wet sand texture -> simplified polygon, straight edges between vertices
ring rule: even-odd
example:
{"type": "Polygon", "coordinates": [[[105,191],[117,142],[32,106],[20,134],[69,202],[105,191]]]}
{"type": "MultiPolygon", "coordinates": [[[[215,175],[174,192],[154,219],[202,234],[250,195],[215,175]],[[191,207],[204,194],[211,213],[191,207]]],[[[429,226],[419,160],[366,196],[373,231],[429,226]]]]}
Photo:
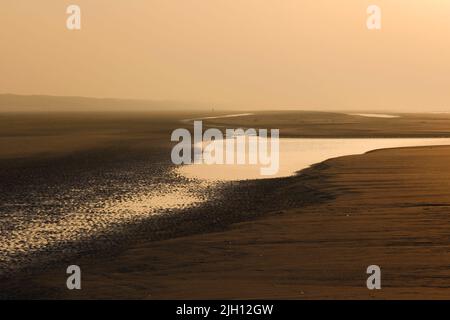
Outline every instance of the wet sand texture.
{"type": "MultiPolygon", "coordinates": [[[[1,282],[1,298],[54,298],[319,298],[449,298],[449,257],[448,224],[450,147],[431,147],[379,151],[327,161],[292,178],[230,184],[211,195],[216,200],[199,209],[186,210],[121,230],[120,234],[102,238],[100,247],[87,242],[80,245],[90,254],[76,255],[1,282]],[[67,262],[82,265],[84,290],[78,292],[65,290],[67,262]],[[382,291],[366,290],[366,269],[369,264],[379,264],[382,269],[382,291]]],[[[165,174],[170,170],[170,131],[181,126],[179,120],[216,114],[181,114],[145,115],[58,115],[2,114],[0,161],[2,219],[8,220],[11,200],[27,214],[50,213],[55,217],[89,203],[101,203],[110,199],[130,199],[137,189],[173,182],[178,179],[165,174]],[[45,201],[71,199],[56,203],[45,201]]],[[[404,115],[400,118],[382,119],[313,112],[277,114],[265,113],[243,118],[211,119],[210,125],[280,128],[282,135],[319,137],[433,137],[450,136],[448,115],[404,115]]],[[[8,230],[8,224],[2,223],[3,231],[8,230]]]]}
{"type": "Polygon", "coordinates": [[[253,298],[322,299],[399,298],[416,299],[449,298],[450,257],[448,240],[450,195],[449,147],[430,147],[424,148],[390,149],[330,160],[305,171],[287,186],[282,187],[284,193],[294,193],[298,197],[308,196],[303,188],[315,189],[329,196],[328,201],[284,210],[253,221],[236,224],[224,231],[155,242],[143,242],[111,258],[79,261],[85,271],[83,291],[73,292],[58,289],[65,278],[61,269],[50,271],[31,282],[33,286],[52,293],[48,297],[71,298],[146,298],[150,299],[169,298],[253,298]],[[366,267],[377,263],[382,269],[382,291],[369,291],[366,287],[366,267]]]}

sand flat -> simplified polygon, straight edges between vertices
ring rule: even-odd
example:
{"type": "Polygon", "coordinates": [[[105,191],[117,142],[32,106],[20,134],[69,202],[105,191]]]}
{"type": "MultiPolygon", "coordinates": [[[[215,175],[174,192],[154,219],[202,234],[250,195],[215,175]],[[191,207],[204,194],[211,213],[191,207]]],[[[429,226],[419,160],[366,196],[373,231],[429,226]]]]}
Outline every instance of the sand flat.
{"type": "Polygon", "coordinates": [[[328,195],[329,199],[320,203],[274,213],[251,222],[238,223],[224,231],[155,242],[142,242],[114,257],[92,261],[86,259],[79,261],[89,272],[85,274],[82,291],[72,292],[51,289],[64,279],[64,274],[57,278],[54,270],[35,279],[34,284],[65,298],[145,298],[149,299],[172,298],[267,298],[312,299],[410,298],[415,299],[450,298],[449,285],[450,245],[448,241],[450,194],[450,147],[422,147],[376,151],[366,154],[332,159],[305,171],[283,191],[291,193],[300,192],[305,185],[328,195]],[[378,264],[382,269],[382,291],[368,291],[365,286],[367,265],[378,264]]]}
{"type": "MultiPolygon", "coordinates": [[[[119,237],[111,237],[99,242],[100,249],[91,242],[82,245],[90,250],[87,256],[71,255],[44,267],[39,263],[35,272],[18,274],[8,280],[3,279],[0,297],[41,298],[277,298],[307,299],[314,298],[449,298],[448,215],[450,170],[448,166],[450,155],[450,147],[423,147],[417,148],[384,150],[330,160],[305,171],[299,177],[230,183],[232,187],[223,189],[223,196],[197,210],[188,210],[121,231],[119,237]],[[70,264],[79,264],[83,271],[83,291],[76,292],[65,290],[66,268],[70,264]],[[370,263],[382,266],[382,291],[367,291],[365,270],[370,263]]],[[[108,140],[97,140],[95,147],[86,144],[86,135],[82,135],[80,148],[68,145],[69,156],[60,157],[60,144],[51,149],[49,157],[28,156],[21,161],[2,159],[3,198],[28,205],[30,214],[42,205],[41,212],[64,212],[81,203],[100,203],[112,197],[120,200],[133,199],[137,187],[146,189],[154,178],[163,183],[175,182],[166,177],[170,131],[190,115],[135,117],[113,116],[101,119],[84,115],[65,117],[25,118],[21,116],[6,116],[1,131],[13,141],[16,136],[39,136],[44,147],[49,133],[62,137],[69,133],[107,134],[108,140]],[[94,194],[87,192],[92,181],[102,191],[94,194]],[[53,199],[66,199],[68,193],[73,205],[62,202],[63,208],[53,199]],[[24,190],[39,190],[35,194],[24,190]]],[[[450,120],[447,116],[413,115],[395,119],[395,128],[382,119],[362,118],[357,121],[346,115],[299,112],[279,115],[266,114],[215,120],[226,126],[279,127],[285,134],[300,137],[447,137],[450,120]]]]}

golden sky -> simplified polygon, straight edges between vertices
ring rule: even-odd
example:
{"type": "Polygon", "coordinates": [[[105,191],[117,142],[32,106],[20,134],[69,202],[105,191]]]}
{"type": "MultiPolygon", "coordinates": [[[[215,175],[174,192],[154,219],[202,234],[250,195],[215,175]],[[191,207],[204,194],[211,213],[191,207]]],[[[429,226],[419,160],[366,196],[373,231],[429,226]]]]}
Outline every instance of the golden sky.
{"type": "Polygon", "coordinates": [[[346,109],[399,110],[403,111],[450,110],[450,1],[444,0],[223,0],[0,0],[0,93],[70,95],[104,97],[185,100],[247,108],[279,108],[296,107],[313,110],[346,109]],[[382,8],[382,31],[369,31],[366,27],[366,9],[372,3],[382,8]],[[66,30],[66,6],[76,4],[81,7],[82,28],[79,32],[66,30]]]}

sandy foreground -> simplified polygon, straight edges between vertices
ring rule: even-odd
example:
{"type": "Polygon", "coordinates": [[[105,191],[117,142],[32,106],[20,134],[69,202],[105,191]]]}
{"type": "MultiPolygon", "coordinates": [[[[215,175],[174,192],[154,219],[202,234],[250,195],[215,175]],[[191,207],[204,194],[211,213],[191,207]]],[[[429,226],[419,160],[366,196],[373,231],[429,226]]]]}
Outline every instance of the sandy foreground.
{"type": "Polygon", "coordinates": [[[329,160],[303,172],[284,192],[295,193],[307,186],[327,195],[329,199],[321,203],[270,214],[253,221],[234,224],[220,232],[208,233],[161,241],[139,243],[114,256],[95,259],[82,259],[78,261],[83,270],[83,287],[81,291],[60,290],[66,280],[64,270],[51,270],[32,279],[29,285],[48,298],[117,298],[162,299],[172,298],[189,299],[242,298],[322,299],[400,298],[415,299],[450,298],[450,244],[448,236],[450,221],[448,210],[450,203],[450,171],[448,165],[450,157],[450,147],[429,147],[384,150],[329,160]],[[382,290],[370,292],[366,287],[366,267],[373,264],[379,265],[382,270],[382,290]]]}
{"type": "MultiPolygon", "coordinates": [[[[203,209],[187,210],[156,223],[151,219],[138,230],[130,229],[117,238],[108,238],[100,251],[82,243],[88,254],[59,260],[50,266],[37,265],[34,272],[18,275],[0,282],[0,298],[58,298],[211,299],[220,298],[331,299],[450,298],[449,214],[450,196],[450,147],[423,147],[373,151],[367,154],[332,159],[301,172],[297,177],[236,183],[203,209]],[[66,268],[69,262],[82,267],[82,291],[66,290],[66,268]],[[374,263],[382,269],[382,291],[369,291],[366,287],[366,268],[374,263]]],[[[170,167],[168,138],[172,129],[180,126],[180,119],[193,118],[193,114],[159,115],[50,115],[2,115],[2,138],[0,151],[2,203],[23,201],[32,214],[36,208],[45,213],[57,214],[59,207],[43,207],[42,198],[57,199],[71,198],[76,209],[78,203],[96,202],[134,192],[123,187],[123,182],[132,181],[134,186],[145,186],[156,177],[162,183],[173,183],[165,173],[170,167]],[[88,190],[91,185],[103,192],[72,194],[71,189],[88,190]]],[[[308,137],[449,137],[450,118],[443,115],[404,115],[396,119],[363,118],[339,114],[298,112],[282,114],[262,113],[243,118],[210,119],[206,125],[232,127],[280,127],[283,136],[308,137]]]]}

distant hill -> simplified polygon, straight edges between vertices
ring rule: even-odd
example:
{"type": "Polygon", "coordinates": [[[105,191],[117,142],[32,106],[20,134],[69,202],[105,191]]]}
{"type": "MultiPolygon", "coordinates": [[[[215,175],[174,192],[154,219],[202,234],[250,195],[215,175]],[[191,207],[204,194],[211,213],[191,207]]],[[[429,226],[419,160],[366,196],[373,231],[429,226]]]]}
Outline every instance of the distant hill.
{"type": "Polygon", "coordinates": [[[200,104],[184,102],[123,99],[101,98],[76,97],[64,96],[29,95],[0,94],[0,112],[66,112],[81,111],[85,112],[90,111],[157,111],[184,110],[204,110],[211,107],[200,104]]]}

